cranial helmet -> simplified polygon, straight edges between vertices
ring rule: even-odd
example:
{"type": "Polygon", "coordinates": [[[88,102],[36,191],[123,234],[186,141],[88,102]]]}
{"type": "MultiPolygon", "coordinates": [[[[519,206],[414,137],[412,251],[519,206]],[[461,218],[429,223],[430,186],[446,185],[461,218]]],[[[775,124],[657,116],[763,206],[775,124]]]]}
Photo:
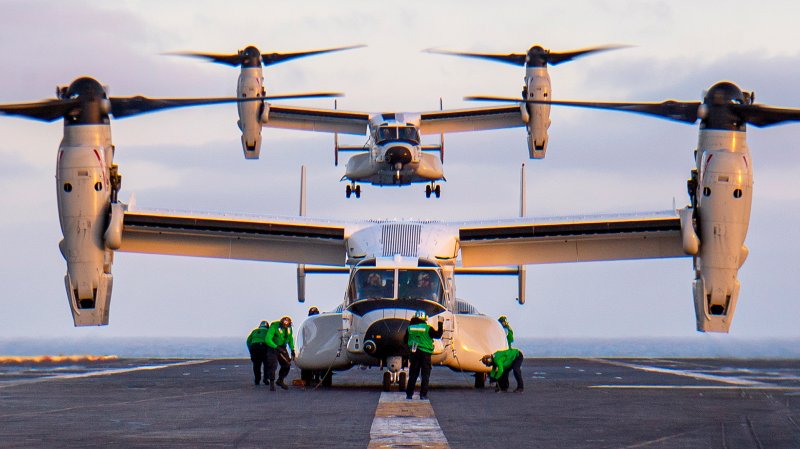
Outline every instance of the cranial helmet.
{"type": "Polygon", "coordinates": [[[260,325],[258,326],[261,328],[265,328],[269,327],[269,322],[267,321],[261,321],[260,325]]]}
{"type": "Polygon", "coordinates": [[[492,366],[493,364],[493,356],[488,354],[484,356],[483,356],[481,360],[482,363],[487,366],[492,366]]]}
{"type": "Polygon", "coordinates": [[[286,323],[286,327],[288,327],[292,325],[292,321],[290,317],[289,316],[285,316],[281,318],[281,322],[282,324],[286,323]]]}
{"type": "Polygon", "coordinates": [[[415,317],[422,320],[427,320],[427,315],[425,311],[423,310],[417,310],[415,313],[415,317]]]}
{"type": "Polygon", "coordinates": [[[507,321],[507,317],[505,315],[501,315],[498,319],[499,322],[502,323],[506,323],[507,321]]]}
{"type": "Polygon", "coordinates": [[[309,316],[316,315],[320,313],[318,308],[315,306],[313,306],[309,309],[308,314],[309,316]]]}

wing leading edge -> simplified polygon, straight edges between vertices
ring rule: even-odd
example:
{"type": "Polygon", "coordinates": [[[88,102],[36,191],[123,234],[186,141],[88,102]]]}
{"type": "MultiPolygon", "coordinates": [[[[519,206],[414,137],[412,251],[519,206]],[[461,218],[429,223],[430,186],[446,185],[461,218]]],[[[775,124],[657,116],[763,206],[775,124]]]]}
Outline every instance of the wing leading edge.
{"type": "Polygon", "coordinates": [[[420,115],[420,133],[425,134],[477,131],[526,126],[519,106],[499,106],[497,107],[490,107],[466,109],[425,112],[420,115]]]}
{"type": "Polygon", "coordinates": [[[250,260],[344,266],[346,251],[345,227],[339,224],[301,218],[210,216],[181,214],[172,212],[126,211],[124,216],[120,251],[126,252],[250,260]]]}
{"type": "Polygon", "coordinates": [[[630,216],[602,216],[577,219],[557,219],[536,221],[532,218],[522,218],[491,223],[466,223],[459,227],[459,236],[463,266],[468,267],[599,261],[681,257],[689,257],[683,250],[680,218],[676,212],[669,212],[630,216]]]}

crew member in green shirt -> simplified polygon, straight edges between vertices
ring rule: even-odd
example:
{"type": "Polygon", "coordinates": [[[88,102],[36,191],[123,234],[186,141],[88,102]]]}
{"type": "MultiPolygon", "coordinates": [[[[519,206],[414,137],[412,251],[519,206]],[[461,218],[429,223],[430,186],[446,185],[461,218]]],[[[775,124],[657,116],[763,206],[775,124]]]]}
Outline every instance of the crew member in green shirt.
{"type": "Polygon", "coordinates": [[[434,349],[433,338],[441,338],[443,333],[443,321],[440,316],[437,330],[433,330],[433,328],[427,324],[427,316],[425,311],[419,310],[410,321],[404,340],[407,342],[410,353],[409,360],[409,377],[406,390],[406,395],[407,399],[412,399],[417,378],[421,373],[420,399],[426,400],[431,369],[431,355],[434,349]]]}
{"type": "Polygon", "coordinates": [[[253,369],[255,385],[259,385],[262,377],[261,373],[263,364],[264,372],[264,384],[268,384],[267,377],[267,346],[265,342],[265,338],[270,324],[266,321],[262,321],[258,328],[253,329],[247,338],[246,343],[253,365],[253,369]]]}
{"type": "Polygon", "coordinates": [[[511,348],[511,345],[514,340],[514,334],[513,330],[508,323],[506,315],[501,315],[498,320],[501,325],[506,333],[506,337],[508,344],[508,348],[511,348]]]}
{"type": "Polygon", "coordinates": [[[521,370],[521,366],[524,358],[522,352],[517,349],[510,349],[498,351],[491,355],[485,355],[481,360],[486,366],[492,368],[489,377],[497,382],[496,391],[507,391],[509,387],[509,372],[513,371],[517,386],[515,392],[524,392],[524,385],[521,370]]]}
{"type": "Polygon", "coordinates": [[[295,352],[291,317],[285,316],[278,321],[273,322],[270,326],[265,337],[265,341],[267,348],[267,374],[270,385],[270,390],[275,392],[275,384],[284,389],[289,389],[284,380],[290,370],[291,362],[295,357],[295,352]],[[275,371],[279,363],[280,369],[278,373],[278,380],[275,382],[275,371]],[[291,357],[287,350],[287,345],[291,351],[291,357]]]}

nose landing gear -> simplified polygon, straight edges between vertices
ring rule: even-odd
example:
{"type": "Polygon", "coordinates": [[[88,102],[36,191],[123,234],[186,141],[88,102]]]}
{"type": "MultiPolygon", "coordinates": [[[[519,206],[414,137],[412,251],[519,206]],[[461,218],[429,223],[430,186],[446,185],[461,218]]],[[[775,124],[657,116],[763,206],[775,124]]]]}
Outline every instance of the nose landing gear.
{"type": "Polygon", "coordinates": [[[361,185],[357,185],[354,183],[346,185],[346,198],[350,198],[352,194],[355,194],[356,198],[360,198],[361,191],[360,186],[361,185]]]}
{"type": "Polygon", "coordinates": [[[436,198],[440,198],[441,190],[441,189],[440,185],[436,184],[435,182],[431,182],[431,184],[427,185],[426,188],[425,192],[426,198],[430,198],[431,194],[434,193],[436,198]]]}
{"type": "Polygon", "coordinates": [[[392,385],[396,384],[398,388],[398,391],[405,391],[407,384],[407,373],[404,371],[396,372],[386,371],[383,375],[383,380],[382,385],[383,391],[391,391],[392,385]]]}

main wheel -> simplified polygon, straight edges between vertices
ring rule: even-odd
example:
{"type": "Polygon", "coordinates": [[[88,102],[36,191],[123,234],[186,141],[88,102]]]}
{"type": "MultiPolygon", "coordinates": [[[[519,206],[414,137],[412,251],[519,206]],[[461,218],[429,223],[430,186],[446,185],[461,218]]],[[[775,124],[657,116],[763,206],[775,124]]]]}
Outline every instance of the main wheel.
{"type": "Polygon", "coordinates": [[[311,386],[311,385],[313,381],[313,371],[309,370],[301,370],[300,377],[303,382],[304,382],[305,386],[311,386]]]}
{"type": "Polygon", "coordinates": [[[476,372],[474,376],[475,376],[475,378],[474,387],[477,389],[481,389],[485,387],[486,374],[484,373],[480,373],[476,372]]]}
{"type": "Polygon", "coordinates": [[[322,373],[323,377],[322,378],[321,385],[324,387],[331,387],[332,385],[332,375],[333,375],[332,371],[328,370],[327,372],[322,373]]]}
{"type": "Polygon", "coordinates": [[[432,189],[430,185],[426,185],[425,192],[426,198],[430,198],[432,191],[432,189]]]}
{"type": "Polygon", "coordinates": [[[352,189],[350,185],[347,185],[346,188],[346,198],[350,198],[352,193],[352,189]]]}
{"type": "Polygon", "coordinates": [[[434,191],[436,198],[440,198],[441,190],[441,189],[440,185],[436,185],[434,191]]]}
{"type": "Polygon", "coordinates": [[[356,197],[356,198],[360,198],[361,192],[360,185],[356,185],[354,192],[356,197]]]}
{"type": "Polygon", "coordinates": [[[386,392],[390,391],[392,383],[391,375],[392,374],[387,371],[385,371],[383,377],[383,382],[382,387],[383,385],[383,391],[387,391],[386,392]]]}
{"type": "Polygon", "coordinates": [[[400,372],[398,378],[398,387],[399,391],[403,392],[406,388],[407,378],[407,373],[405,372],[400,372]]]}

